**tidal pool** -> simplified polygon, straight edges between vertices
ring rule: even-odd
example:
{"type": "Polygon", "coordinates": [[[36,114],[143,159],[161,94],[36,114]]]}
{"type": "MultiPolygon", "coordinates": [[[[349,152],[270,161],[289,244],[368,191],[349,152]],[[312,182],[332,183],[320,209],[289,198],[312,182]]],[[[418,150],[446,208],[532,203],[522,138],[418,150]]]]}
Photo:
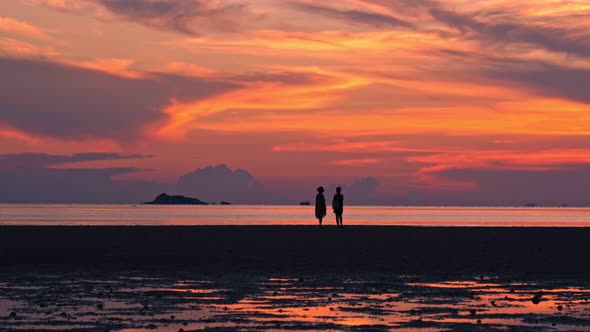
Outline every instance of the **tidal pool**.
{"type": "Polygon", "coordinates": [[[405,276],[386,274],[251,275],[148,271],[133,271],[51,272],[0,273],[0,331],[122,331],[129,332],[152,331],[237,330],[303,330],[388,331],[590,331],[590,283],[573,279],[547,280],[504,279],[496,276],[466,276],[449,280],[419,276],[405,276]]]}

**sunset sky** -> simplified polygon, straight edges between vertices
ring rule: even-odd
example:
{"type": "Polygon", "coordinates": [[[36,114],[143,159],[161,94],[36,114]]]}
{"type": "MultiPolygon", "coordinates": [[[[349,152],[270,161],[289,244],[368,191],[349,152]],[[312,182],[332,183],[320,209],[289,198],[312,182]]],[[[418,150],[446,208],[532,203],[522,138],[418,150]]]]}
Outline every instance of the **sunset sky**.
{"type": "Polygon", "coordinates": [[[589,205],[590,197],[590,0],[349,0],[335,1],[283,0],[0,0],[0,184],[0,202],[135,202],[166,190],[215,201],[224,197],[246,203],[291,203],[312,199],[317,186],[343,185],[345,197],[358,204],[475,205],[515,205],[527,203],[589,205]]]}

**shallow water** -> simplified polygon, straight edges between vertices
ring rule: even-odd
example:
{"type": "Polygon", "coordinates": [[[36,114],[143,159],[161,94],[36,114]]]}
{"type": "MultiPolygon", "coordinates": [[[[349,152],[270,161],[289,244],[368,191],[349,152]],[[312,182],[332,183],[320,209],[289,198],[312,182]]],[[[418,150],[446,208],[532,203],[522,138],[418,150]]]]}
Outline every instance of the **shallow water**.
{"type": "Polygon", "coordinates": [[[171,273],[164,275],[157,271],[106,272],[85,272],[61,273],[0,273],[0,331],[66,330],[89,331],[187,331],[207,328],[216,329],[280,330],[417,331],[463,331],[476,330],[499,331],[590,331],[590,284],[572,280],[511,280],[488,276],[469,277],[449,280],[384,274],[295,276],[291,275],[258,275],[171,273]]]}
{"type": "MultiPolygon", "coordinates": [[[[0,225],[295,225],[316,224],[313,207],[307,206],[169,206],[135,205],[17,205],[0,204],[0,225]]],[[[408,225],[431,226],[590,226],[590,208],[500,208],[478,207],[397,207],[375,206],[347,206],[344,215],[344,225],[408,225]]],[[[325,221],[327,225],[334,224],[333,215],[329,213],[325,221]]]]}

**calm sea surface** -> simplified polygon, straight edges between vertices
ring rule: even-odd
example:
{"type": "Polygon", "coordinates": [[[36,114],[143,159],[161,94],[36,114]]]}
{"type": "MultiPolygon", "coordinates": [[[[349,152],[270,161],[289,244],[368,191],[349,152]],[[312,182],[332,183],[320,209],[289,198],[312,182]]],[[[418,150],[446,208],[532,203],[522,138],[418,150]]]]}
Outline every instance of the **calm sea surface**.
{"type": "MultiPolygon", "coordinates": [[[[312,225],[316,224],[313,206],[250,206],[242,205],[220,206],[165,206],[143,205],[52,205],[0,204],[0,225],[312,225]]],[[[344,213],[344,225],[381,225],[460,226],[590,226],[590,208],[511,208],[467,207],[396,207],[374,206],[347,206],[344,213]]],[[[334,216],[330,210],[324,223],[328,225],[335,224],[334,216]]]]}

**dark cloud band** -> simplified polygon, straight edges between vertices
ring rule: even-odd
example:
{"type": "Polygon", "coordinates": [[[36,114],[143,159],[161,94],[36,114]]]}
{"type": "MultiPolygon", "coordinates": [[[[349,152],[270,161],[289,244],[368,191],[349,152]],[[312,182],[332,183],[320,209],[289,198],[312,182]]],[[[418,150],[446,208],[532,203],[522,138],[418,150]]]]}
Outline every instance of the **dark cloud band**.
{"type": "Polygon", "coordinates": [[[144,127],[148,124],[163,120],[166,116],[162,111],[172,100],[183,101],[197,100],[228,91],[238,87],[234,84],[196,78],[191,78],[155,73],[140,79],[131,79],[108,74],[102,72],[48,62],[10,59],[0,59],[0,122],[11,127],[34,135],[70,139],[82,139],[105,138],[120,140],[132,140],[142,136],[144,127]]]}

